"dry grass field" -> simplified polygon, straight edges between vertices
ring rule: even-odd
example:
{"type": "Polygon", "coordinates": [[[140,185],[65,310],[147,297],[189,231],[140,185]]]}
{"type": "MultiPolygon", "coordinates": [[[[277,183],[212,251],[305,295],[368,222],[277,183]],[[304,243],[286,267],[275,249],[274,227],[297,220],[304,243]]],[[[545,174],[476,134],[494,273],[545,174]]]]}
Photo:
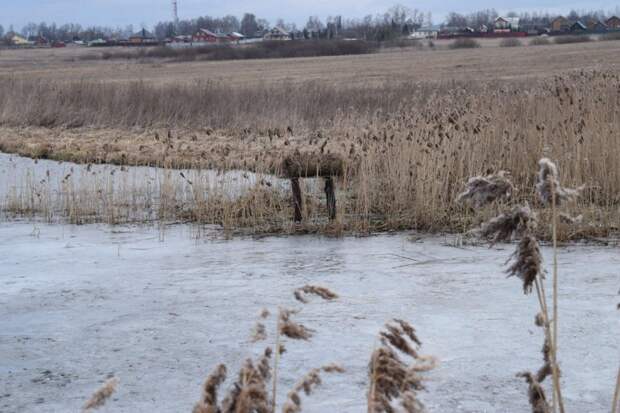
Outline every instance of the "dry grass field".
{"type": "MultiPolygon", "coordinates": [[[[607,235],[618,229],[620,183],[618,130],[620,41],[500,48],[498,40],[488,40],[478,49],[451,50],[448,42],[437,42],[435,49],[389,49],[377,54],[357,56],[215,62],[170,63],[164,60],[130,61],[83,60],[80,55],[102,52],[89,49],[2,51],[0,57],[0,150],[32,157],[84,163],[105,163],[219,170],[239,169],[288,177],[281,165],[286,158],[339,157],[346,166],[337,183],[338,228],[361,230],[417,228],[427,230],[462,230],[471,224],[472,212],[453,201],[469,177],[508,169],[518,187],[532,188],[536,160],[545,155],[557,161],[567,183],[574,186],[584,184],[588,187],[579,204],[573,206],[575,214],[584,214],[583,223],[561,232],[567,238],[607,235]]],[[[257,188],[258,193],[244,198],[241,216],[238,224],[260,227],[256,213],[280,224],[268,228],[278,230],[288,227],[293,208],[283,208],[279,192],[271,201],[263,188],[257,188]]],[[[192,208],[191,214],[177,206],[189,220],[222,224],[221,214],[192,208]]],[[[533,201],[532,193],[520,193],[519,199],[533,201]]]]}
{"type": "Polygon", "coordinates": [[[191,83],[195,81],[222,81],[235,85],[244,85],[260,83],[301,82],[314,80],[339,85],[367,85],[394,81],[423,82],[461,80],[465,81],[499,79],[503,80],[549,76],[567,71],[599,69],[620,64],[620,42],[616,41],[514,48],[500,48],[498,39],[481,40],[482,47],[477,49],[448,50],[449,40],[436,41],[436,50],[422,49],[390,49],[378,54],[354,56],[256,60],[244,61],[168,63],[156,60],[139,62],[131,61],[96,61],[82,60],[80,56],[104,53],[102,49],[69,48],[61,49],[0,50],[0,75],[9,75],[30,78],[71,81],[81,80],[116,81],[129,81],[142,80],[157,83],[191,83]]]}

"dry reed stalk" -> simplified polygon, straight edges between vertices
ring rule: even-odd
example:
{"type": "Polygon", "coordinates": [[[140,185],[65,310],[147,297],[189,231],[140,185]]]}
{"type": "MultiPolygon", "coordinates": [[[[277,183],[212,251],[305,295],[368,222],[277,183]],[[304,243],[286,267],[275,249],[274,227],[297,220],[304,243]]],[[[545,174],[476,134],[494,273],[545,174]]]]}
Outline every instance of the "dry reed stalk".
{"type": "Polygon", "coordinates": [[[334,292],[325,287],[309,285],[304,285],[306,286],[294,290],[294,295],[295,299],[303,303],[309,303],[305,295],[310,294],[316,295],[322,298],[322,299],[330,301],[338,298],[338,295],[334,292]]]}
{"type": "Polygon", "coordinates": [[[545,204],[550,204],[552,209],[552,220],[551,224],[552,228],[553,250],[553,325],[551,350],[553,354],[554,364],[554,376],[557,386],[555,390],[557,393],[557,400],[560,412],[564,413],[564,406],[559,387],[558,361],[558,326],[559,322],[558,301],[559,276],[558,271],[557,252],[557,243],[558,207],[570,200],[575,200],[580,194],[584,187],[573,189],[562,187],[559,179],[558,168],[552,161],[547,158],[542,158],[539,162],[539,166],[538,181],[536,187],[537,192],[541,200],[545,204]]]}
{"type": "Polygon", "coordinates": [[[616,385],[614,393],[611,413],[616,413],[620,412],[620,369],[619,367],[617,378],[616,385]]]}
{"type": "Polygon", "coordinates": [[[87,412],[102,407],[115,391],[118,384],[118,378],[110,378],[96,391],[92,395],[90,399],[86,403],[83,408],[83,412],[87,412]]]}
{"type": "Polygon", "coordinates": [[[300,380],[288,394],[287,400],[282,409],[282,413],[301,413],[301,400],[300,393],[303,391],[307,396],[311,394],[314,389],[322,383],[320,375],[321,371],[328,373],[343,373],[345,369],[335,364],[331,364],[317,369],[313,369],[309,372],[300,380]]]}

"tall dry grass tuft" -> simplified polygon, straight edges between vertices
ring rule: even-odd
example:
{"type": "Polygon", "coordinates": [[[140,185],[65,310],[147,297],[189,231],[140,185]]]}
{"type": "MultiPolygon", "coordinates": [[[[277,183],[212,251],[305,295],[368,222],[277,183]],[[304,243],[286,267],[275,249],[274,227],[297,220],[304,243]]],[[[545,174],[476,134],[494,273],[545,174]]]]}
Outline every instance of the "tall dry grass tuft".
{"type": "Polygon", "coordinates": [[[86,403],[83,408],[83,412],[89,412],[103,406],[112,395],[115,391],[118,384],[118,378],[110,378],[96,391],[86,403]]]}
{"type": "Polygon", "coordinates": [[[322,380],[320,376],[321,371],[328,373],[343,373],[345,369],[335,364],[331,364],[317,369],[313,369],[302,378],[287,395],[287,400],[283,406],[282,413],[299,413],[302,411],[301,406],[301,400],[300,393],[303,392],[307,396],[311,394],[314,389],[322,383],[322,380]]]}
{"type": "Polygon", "coordinates": [[[393,400],[399,400],[404,411],[410,413],[419,413],[425,411],[425,406],[417,399],[417,392],[424,390],[423,379],[421,373],[433,369],[436,364],[436,359],[428,356],[420,356],[417,351],[421,345],[412,326],[403,320],[395,320],[385,325],[385,330],[380,333],[381,346],[373,351],[369,365],[369,379],[370,383],[368,395],[368,413],[390,413],[394,411],[393,400]],[[413,364],[409,365],[398,354],[413,358],[413,364]]]}

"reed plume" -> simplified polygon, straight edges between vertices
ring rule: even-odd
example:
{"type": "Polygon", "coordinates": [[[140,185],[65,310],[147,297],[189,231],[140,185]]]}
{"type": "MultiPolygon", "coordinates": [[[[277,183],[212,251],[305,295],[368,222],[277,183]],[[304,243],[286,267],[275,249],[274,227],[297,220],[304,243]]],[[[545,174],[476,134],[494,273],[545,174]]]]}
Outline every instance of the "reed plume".
{"type": "Polygon", "coordinates": [[[547,401],[545,392],[543,388],[532,373],[528,372],[523,372],[516,375],[519,377],[523,377],[529,385],[528,394],[532,413],[551,413],[551,409],[547,401]]]}
{"type": "Polygon", "coordinates": [[[301,400],[300,393],[303,391],[307,396],[311,394],[314,389],[322,383],[320,375],[321,371],[328,373],[343,373],[345,369],[335,364],[331,364],[324,367],[313,369],[304,376],[300,381],[296,383],[294,387],[288,394],[287,400],[282,409],[282,413],[301,413],[301,400]]]}
{"type": "Polygon", "coordinates": [[[558,168],[549,158],[542,158],[539,162],[539,169],[538,178],[536,186],[536,190],[541,201],[546,205],[552,205],[552,199],[555,195],[555,203],[558,206],[568,201],[576,199],[584,189],[584,186],[574,189],[562,187],[559,180],[558,168]]]}
{"type": "Polygon", "coordinates": [[[306,285],[306,286],[299,288],[294,291],[294,297],[299,301],[306,304],[309,300],[304,296],[310,294],[316,295],[320,297],[325,300],[333,300],[339,297],[337,294],[327,288],[318,286],[306,285]]]}
{"type": "Polygon", "coordinates": [[[510,258],[514,260],[513,264],[507,269],[508,277],[515,276],[522,280],[523,284],[523,290],[525,294],[531,293],[536,279],[539,275],[544,278],[541,271],[542,257],[538,241],[534,236],[528,233],[521,238],[517,246],[515,251],[510,258]]]}
{"type": "MultiPolygon", "coordinates": [[[[255,342],[266,340],[267,336],[266,326],[261,322],[257,321],[252,331],[252,336],[250,341],[255,342]]],[[[271,315],[267,309],[263,309],[260,314],[260,318],[265,319],[271,315]]]]}
{"type": "Polygon", "coordinates": [[[386,329],[380,333],[382,345],[373,351],[369,368],[370,387],[368,401],[368,411],[375,413],[391,413],[395,411],[392,405],[393,400],[400,399],[401,405],[405,412],[412,413],[419,413],[425,410],[424,406],[417,398],[417,392],[424,389],[423,379],[420,373],[435,368],[435,358],[418,355],[420,343],[412,326],[401,320],[394,320],[386,325],[386,329]],[[412,358],[414,362],[409,366],[398,356],[399,352],[412,358]]]}
{"type": "Polygon", "coordinates": [[[536,224],[536,214],[530,208],[528,204],[521,206],[515,206],[508,212],[503,213],[483,224],[479,229],[473,232],[486,239],[489,239],[494,244],[498,242],[507,242],[516,236],[520,236],[530,231],[536,224]]]}
{"type": "Polygon", "coordinates": [[[83,412],[88,412],[99,408],[103,406],[112,395],[115,391],[118,384],[118,379],[113,377],[109,379],[97,390],[93,393],[91,397],[86,403],[83,408],[83,412]]]}
{"type": "Polygon", "coordinates": [[[312,337],[313,331],[307,328],[303,325],[296,322],[291,319],[292,314],[297,312],[293,310],[283,309],[280,312],[279,329],[279,333],[289,338],[299,340],[307,340],[312,337]]]}
{"type": "Polygon", "coordinates": [[[218,398],[217,394],[219,387],[226,379],[227,370],[225,364],[219,364],[216,368],[207,378],[203,386],[203,394],[201,400],[195,404],[192,413],[220,413],[221,411],[218,405],[218,398]]]}
{"type": "Polygon", "coordinates": [[[272,410],[267,389],[267,383],[270,377],[269,362],[272,353],[270,348],[267,348],[257,366],[255,366],[251,359],[246,360],[243,366],[239,372],[237,380],[228,394],[222,402],[221,413],[268,413],[272,410]]]}
{"type": "Polygon", "coordinates": [[[281,308],[279,311],[275,348],[276,353],[274,359],[272,387],[272,396],[271,413],[275,413],[276,409],[277,385],[278,368],[280,356],[284,351],[281,341],[282,336],[297,340],[309,340],[313,332],[304,326],[292,320],[291,317],[297,311],[281,308]]]}
{"type": "Polygon", "coordinates": [[[460,203],[468,203],[475,208],[480,208],[497,200],[509,199],[515,190],[514,186],[510,178],[510,173],[506,171],[500,171],[496,174],[492,174],[485,176],[476,176],[469,179],[466,185],[466,190],[458,195],[456,201],[460,203]]]}

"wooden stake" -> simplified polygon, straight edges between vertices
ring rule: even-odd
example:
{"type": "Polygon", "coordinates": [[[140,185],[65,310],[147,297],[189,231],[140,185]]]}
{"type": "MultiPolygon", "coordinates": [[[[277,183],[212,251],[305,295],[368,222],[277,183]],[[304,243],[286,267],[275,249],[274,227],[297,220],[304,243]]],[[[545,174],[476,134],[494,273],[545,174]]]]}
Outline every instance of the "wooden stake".
{"type": "Polygon", "coordinates": [[[291,187],[293,195],[294,217],[294,222],[302,222],[302,193],[299,181],[299,178],[291,178],[291,187]]]}
{"type": "Polygon", "coordinates": [[[335,220],[337,211],[336,208],[335,185],[332,177],[325,177],[325,186],[324,188],[326,196],[327,204],[328,215],[330,220],[335,220]]]}

